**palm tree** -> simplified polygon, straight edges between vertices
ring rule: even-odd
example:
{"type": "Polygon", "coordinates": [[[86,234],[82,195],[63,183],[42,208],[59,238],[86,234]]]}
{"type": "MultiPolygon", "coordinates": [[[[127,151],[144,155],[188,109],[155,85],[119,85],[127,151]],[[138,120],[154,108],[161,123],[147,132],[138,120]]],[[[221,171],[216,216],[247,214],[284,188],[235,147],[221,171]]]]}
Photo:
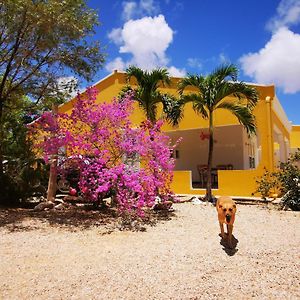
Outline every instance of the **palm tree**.
{"type": "Polygon", "coordinates": [[[135,66],[131,66],[126,70],[128,82],[133,76],[137,82],[137,87],[135,90],[135,98],[145,113],[147,119],[154,123],[157,119],[157,107],[159,103],[165,104],[165,99],[169,97],[165,94],[163,94],[157,89],[162,86],[170,85],[171,81],[167,69],[161,68],[155,69],[151,71],[145,71],[135,66]]]}
{"type": "MultiPolygon", "coordinates": [[[[193,110],[207,120],[208,118],[209,128],[209,137],[208,168],[207,173],[211,174],[212,163],[214,143],[214,126],[213,122],[214,112],[218,109],[224,109],[229,111],[236,116],[238,120],[246,130],[249,135],[256,132],[255,118],[253,114],[253,109],[257,103],[258,99],[258,94],[256,89],[245,84],[245,83],[237,81],[238,70],[236,66],[231,64],[227,64],[220,67],[207,76],[197,75],[189,75],[180,81],[178,87],[178,91],[182,97],[181,104],[183,105],[190,101],[193,105],[193,110]],[[184,90],[188,87],[192,87],[196,89],[196,91],[189,94],[183,95],[184,90]],[[230,100],[225,98],[229,96],[234,96],[236,100],[230,100]]],[[[208,176],[206,190],[206,201],[212,201],[211,180],[211,176],[208,176]]]]}

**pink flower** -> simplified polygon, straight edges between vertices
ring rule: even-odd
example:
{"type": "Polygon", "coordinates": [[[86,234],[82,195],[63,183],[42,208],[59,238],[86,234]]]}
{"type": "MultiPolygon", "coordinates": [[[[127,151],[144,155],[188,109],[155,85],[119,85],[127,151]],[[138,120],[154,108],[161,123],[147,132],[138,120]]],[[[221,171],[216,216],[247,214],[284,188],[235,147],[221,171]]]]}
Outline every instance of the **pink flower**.
{"type": "Polygon", "coordinates": [[[164,122],[160,121],[153,125],[150,121],[143,122],[140,127],[134,128],[130,120],[130,116],[133,112],[133,94],[127,94],[121,100],[115,99],[110,103],[95,104],[97,90],[88,88],[86,98],[78,96],[71,114],[59,114],[45,113],[36,123],[31,132],[39,136],[41,129],[44,139],[36,143],[37,148],[42,149],[46,162],[63,147],[67,154],[61,161],[58,171],[62,173],[66,165],[76,162],[76,168],[79,172],[79,187],[85,198],[91,201],[100,201],[109,194],[114,195],[118,205],[119,212],[134,211],[138,216],[143,216],[143,208],[152,206],[156,196],[168,200],[174,196],[170,188],[173,176],[174,160],[170,158],[171,152],[177,144],[171,145],[170,138],[160,130],[164,122]],[[142,160],[142,166],[137,167],[142,160]]]}

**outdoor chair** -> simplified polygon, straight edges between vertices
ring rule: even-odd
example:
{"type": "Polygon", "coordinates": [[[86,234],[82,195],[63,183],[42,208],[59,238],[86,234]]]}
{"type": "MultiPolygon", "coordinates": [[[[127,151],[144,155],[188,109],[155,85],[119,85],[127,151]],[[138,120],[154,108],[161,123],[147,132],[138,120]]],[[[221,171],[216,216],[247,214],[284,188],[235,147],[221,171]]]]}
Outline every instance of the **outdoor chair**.
{"type": "Polygon", "coordinates": [[[208,168],[206,164],[200,164],[196,166],[198,167],[197,168],[199,175],[200,179],[201,187],[204,187],[204,185],[207,181],[207,168],[208,168]]]}

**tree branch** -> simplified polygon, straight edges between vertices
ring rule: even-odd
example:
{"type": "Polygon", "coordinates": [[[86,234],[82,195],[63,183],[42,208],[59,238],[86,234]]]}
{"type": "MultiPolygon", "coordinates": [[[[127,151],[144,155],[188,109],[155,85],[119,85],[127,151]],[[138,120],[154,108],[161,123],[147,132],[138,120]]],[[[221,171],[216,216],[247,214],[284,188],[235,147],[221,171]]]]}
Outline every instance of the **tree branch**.
{"type": "Polygon", "coordinates": [[[25,10],[23,14],[23,16],[21,24],[17,33],[15,44],[14,44],[12,53],[9,60],[5,71],[0,85],[0,101],[1,103],[5,101],[4,100],[3,93],[5,84],[11,69],[11,66],[13,62],[15,56],[19,48],[22,35],[22,29],[23,29],[26,18],[27,10],[25,10]]]}

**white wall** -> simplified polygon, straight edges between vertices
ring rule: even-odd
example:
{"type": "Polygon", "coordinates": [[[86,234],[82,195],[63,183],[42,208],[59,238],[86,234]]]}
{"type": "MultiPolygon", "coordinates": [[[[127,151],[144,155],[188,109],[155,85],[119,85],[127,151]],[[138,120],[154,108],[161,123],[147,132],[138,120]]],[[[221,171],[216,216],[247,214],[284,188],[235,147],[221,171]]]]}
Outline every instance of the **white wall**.
{"type": "MultiPolygon", "coordinates": [[[[192,170],[193,181],[199,181],[199,176],[197,170],[197,164],[207,164],[208,154],[208,139],[201,140],[200,136],[200,132],[207,133],[207,129],[196,129],[192,130],[186,130],[167,133],[172,139],[174,141],[180,137],[184,138],[177,149],[179,152],[179,157],[176,161],[176,165],[175,170],[192,170]]],[[[243,130],[241,125],[234,125],[230,126],[222,126],[215,128],[214,137],[215,141],[213,159],[213,167],[222,164],[232,164],[234,169],[244,169],[244,149],[243,130]]]]}

